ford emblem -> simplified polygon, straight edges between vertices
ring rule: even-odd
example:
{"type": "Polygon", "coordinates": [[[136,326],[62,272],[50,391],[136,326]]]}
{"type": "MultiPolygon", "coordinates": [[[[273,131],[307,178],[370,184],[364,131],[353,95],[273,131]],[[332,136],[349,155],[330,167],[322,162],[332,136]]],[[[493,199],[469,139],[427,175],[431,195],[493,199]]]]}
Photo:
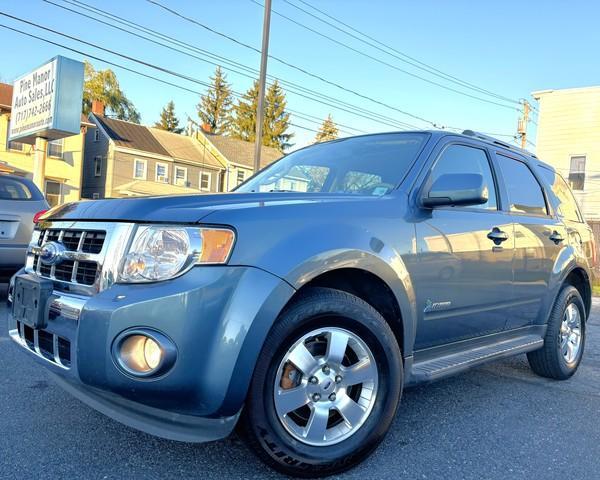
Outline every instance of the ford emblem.
{"type": "Polygon", "coordinates": [[[62,244],[55,242],[49,242],[44,244],[41,248],[40,253],[40,259],[44,265],[55,265],[59,263],[62,259],[64,253],[66,249],[62,244]]]}

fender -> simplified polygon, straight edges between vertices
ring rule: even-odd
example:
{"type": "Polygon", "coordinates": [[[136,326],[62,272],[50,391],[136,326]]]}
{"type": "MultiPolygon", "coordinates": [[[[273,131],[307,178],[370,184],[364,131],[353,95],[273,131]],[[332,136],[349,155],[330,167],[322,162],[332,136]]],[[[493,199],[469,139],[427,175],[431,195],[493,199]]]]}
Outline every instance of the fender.
{"type": "Polygon", "coordinates": [[[581,257],[577,254],[577,250],[571,245],[567,245],[561,251],[557,257],[553,267],[551,276],[548,283],[548,292],[543,302],[543,307],[540,311],[540,316],[537,322],[539,324],[546,324],[551,310],[560,292],[561,287],[572,272],[576,269],[580,269],[584,271],[586,279],[591,290],[591,282],[592,274],[587,262],[580,261],[581,257]]]}
{"type": "Polygon", "coordinates": [[[342,249],[330,250],[309,258],[286,275],[285,280],[295,288],[298,289],[321,275],[335,270],[349,268],[366,271],[380,278],[389,288],[393,294],[400,309],[403,333],[402,353],[411,357],[416,333],[416,297],[409,273],[401,256],[390,247],[381,245],[375,245],[382,248],[377,252],[353,249],[342,249]]]}

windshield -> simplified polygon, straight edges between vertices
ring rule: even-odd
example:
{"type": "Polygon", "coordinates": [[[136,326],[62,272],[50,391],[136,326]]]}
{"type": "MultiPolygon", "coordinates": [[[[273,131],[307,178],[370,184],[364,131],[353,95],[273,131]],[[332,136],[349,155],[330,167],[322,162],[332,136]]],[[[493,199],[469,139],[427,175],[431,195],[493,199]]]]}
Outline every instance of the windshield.
{"type": "Polygon", "coordinates": [[[236,189],[237,192],[277,192],[281,191],[315,193],[319,192],[332,193],[342,193],[379,196],[388,193],[398,185],[409,169],[427,138],[427,134],[419,133],[394,133],[373,135],[351,138],[315,145],[290,154],[268,167],[236,189]]]}

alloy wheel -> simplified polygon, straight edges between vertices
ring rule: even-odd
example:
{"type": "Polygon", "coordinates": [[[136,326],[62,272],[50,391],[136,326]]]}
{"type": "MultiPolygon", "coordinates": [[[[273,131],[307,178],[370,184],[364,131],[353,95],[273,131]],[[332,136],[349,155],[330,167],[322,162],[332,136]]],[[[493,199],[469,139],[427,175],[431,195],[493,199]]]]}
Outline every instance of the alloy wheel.
{"type": "Polygon", "coordinates": [[[357,432],[367,419],[376,400],[378,383],[378,370],[374,356],[364,341],[355,333],[336,327],[327,327],[310,332],[303,336],[292,345],[282,358],[275,378],[274,393],[275,407],[279,421],[292,437],[303,443],[314,446],[327,446],[341,442],[357,432]]]}

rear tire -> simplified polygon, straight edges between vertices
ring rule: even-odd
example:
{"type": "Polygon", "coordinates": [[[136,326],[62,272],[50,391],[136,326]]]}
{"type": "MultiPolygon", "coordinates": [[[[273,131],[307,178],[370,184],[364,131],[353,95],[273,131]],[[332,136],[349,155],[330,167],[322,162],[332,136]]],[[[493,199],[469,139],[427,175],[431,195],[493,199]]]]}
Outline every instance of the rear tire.
{"type": "Polygon", "coordinates": [[[284,474],[300,477],[321,477],[345,471],[363,460],[378,446],[390,427],[400,400],[403,382],[403,371],[400,350],[393,333],[383,317],[366,302],[345,292],[324,288],[310,288],[284,310],[271,330],[260,354],[250,387],[241,426],[249,444],[264,462],[284,474]],[[287,404],[290,392],[299,395],[293,404],[287,404]]]}
{"type": "Polygon", "coordinates": [[[543,347],[539,350],[534,351],[527,354],[529,363],[533,371],[541,376],[558,380],[565,380],[569,378],[577,371],[583,355],[585,343],[585,307],[581,296],[575,287],[568,285],[562,289],[557,298],[550,314],[543,347]]]}

